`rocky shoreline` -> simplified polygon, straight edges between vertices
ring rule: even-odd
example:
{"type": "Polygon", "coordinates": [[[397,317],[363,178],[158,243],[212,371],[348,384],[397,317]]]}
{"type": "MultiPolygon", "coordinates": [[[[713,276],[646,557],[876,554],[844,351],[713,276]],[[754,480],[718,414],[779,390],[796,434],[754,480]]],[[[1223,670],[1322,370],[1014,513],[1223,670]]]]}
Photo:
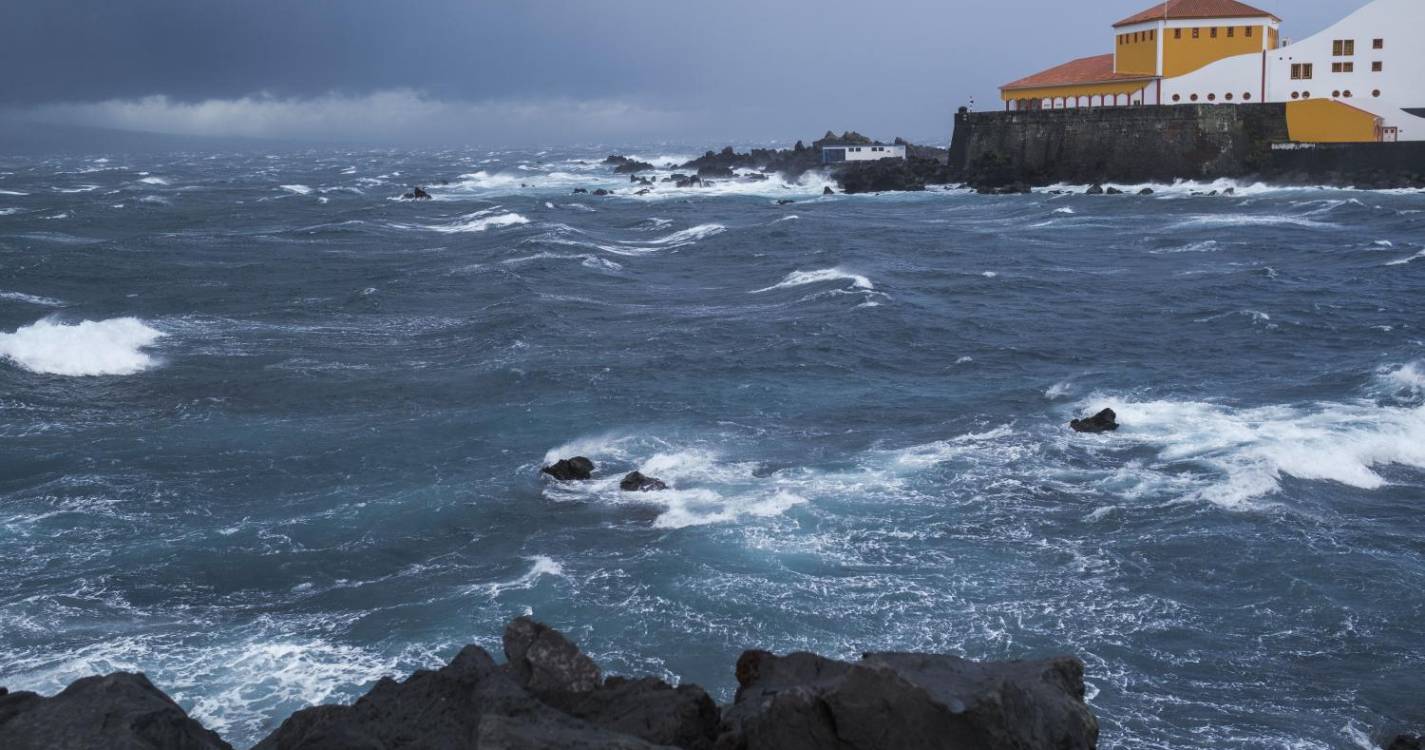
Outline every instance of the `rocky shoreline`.
{"type": "MultiPolygon", "coordinates": [[[[873,140],[853,130],[838,135],[830,131],[809,145],[799,140],[791,149],[752,149],[739,153],[731,145],[719,151],[707,151],[704,155],[679,165],[669,165],[675,173],[663,179],[681,188],[710,186],[718,181],[765,181],[770,174],[781,174],[785,179],[795,181],[810,172],[821,172],[836,181],[843,192],[849,194],[896,191],[924,191],[928,186],[953,182],[948,168],[949,150],[912,144],[898,137],[893,143],[907,147],[907,158],[831,166],[822,164],[822,147],[828,143],[870,145],[873,140]]],[[[612,167],[615,174],[628,175],[634,194],[646,194],[655,190],[658,184],[642,173],[655,171],[655,165],[620,155],[610,155],[603,163],[612,167]]]]}
{"type": "MultiPolygon", "coordinates": [[[[503,635],[504,664],[476,645],[467,646],[441,669],[417,671],[404,681],[384,678],[354,704],[319,706],[295,712],[253,750],[395,750],[399,748],[440,748],[444,750],[814,750],[924,749],[929,750],[1090,750],[1097,746],[1098,722],[1084,701],[1084,664],[1068,655],[1039,661],[975,662],[948,655],[874,652],[850,663],[803,652],[780,656],[761,650],[745,651],[734,666],[739,687],[732,704],[719,707],[701,687],[689,684],[675,686],[655,678],[609,677],[560,632],[524,616],[509,623],[503,635]]],[[[114,748],[126,750],[232,750],[228,743],[193,719],[142,674],[116,673],[80,679],[52,698],[0,689],[0,749],[17,750],[114,748]]]]}

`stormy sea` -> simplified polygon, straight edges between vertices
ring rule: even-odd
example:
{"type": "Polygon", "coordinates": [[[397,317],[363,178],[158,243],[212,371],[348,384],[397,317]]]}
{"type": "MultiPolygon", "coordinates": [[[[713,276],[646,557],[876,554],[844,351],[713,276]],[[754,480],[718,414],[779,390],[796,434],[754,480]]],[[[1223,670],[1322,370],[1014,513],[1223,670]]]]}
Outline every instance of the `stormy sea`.
{"type": "Polygon", "coordinates": [[[1375,734],[1423,718],[1425,644],[1425,194],[1222,184],[1153,185],[1153,195],[1083,195],[1084,185],[995,198],[951,187],[918,193],[824,196],[825,179],[726,180],[687,189],[662,180],[702,149],[661,146],[621,152],[660,166],[646,195],[600,162],[610,151],[333,151],[0,159],[0,685],[51,694],[79,676],[141,670],[205,724],[245,748],[303,705],[354,700],[382,676],[441,664],[466,642],[497,650],[502,624],[526,612],[564,630],[610,671],[699,683],[725,702],[737,686],[729,667],[744,647],[847,657],[874,650],[940,651],[978,659],[1081,656],[1106,748],[1369,748],[1375,734]],[[562,484],[539,476],[545,463],[575,455],[595,461],[595,480],[562,484]],[[1075,434],[1066,422],[1109,406],[1118,413],[1117,433],[1075,434]],[[618,478],[635,468],[670,485],[666,492],[621,493],[618,478]],[[415,184],[432,200],[400,199],[415,184]]]}

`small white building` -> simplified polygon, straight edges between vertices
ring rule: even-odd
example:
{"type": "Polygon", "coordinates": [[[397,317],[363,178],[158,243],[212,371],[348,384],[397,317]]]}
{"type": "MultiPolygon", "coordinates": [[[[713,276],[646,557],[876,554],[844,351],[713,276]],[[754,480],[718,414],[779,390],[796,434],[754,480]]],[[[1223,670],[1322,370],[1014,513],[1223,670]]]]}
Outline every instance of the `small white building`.
{"type": "Polygon", "coordinates": [[[848,162],[861,162],[876,161],[884,159],[905,159],[907,154],[906,145],[891,145],[876,143],[874,144],[844,144],[824,145],[822,151],[822,160],[824,164],[832,164],[848,162]]]}

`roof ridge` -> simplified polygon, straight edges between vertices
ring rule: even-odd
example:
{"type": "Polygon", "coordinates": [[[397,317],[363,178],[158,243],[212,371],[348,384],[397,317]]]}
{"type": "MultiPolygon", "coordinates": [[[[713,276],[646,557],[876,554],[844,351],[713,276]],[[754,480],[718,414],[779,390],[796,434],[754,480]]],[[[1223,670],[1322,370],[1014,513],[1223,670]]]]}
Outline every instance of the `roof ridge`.
{"type": "Polygon", "coordinates": [[[1167,0],[1119,22],[1113,25],[1118,27],[1162,19],[1181,19],[1222,17],[1229,18],[1252,17],[1268,17],[1280,21],[1274,14],[1246,4],[1237,0],[1167,0]]]}

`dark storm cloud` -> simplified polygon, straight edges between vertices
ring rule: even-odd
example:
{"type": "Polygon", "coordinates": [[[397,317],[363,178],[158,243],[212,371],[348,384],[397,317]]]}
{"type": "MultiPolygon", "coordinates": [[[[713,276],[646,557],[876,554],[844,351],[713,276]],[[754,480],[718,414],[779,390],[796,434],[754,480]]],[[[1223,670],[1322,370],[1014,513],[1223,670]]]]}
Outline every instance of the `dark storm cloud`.
{"type": "MultiPolygon", "coordinates": [[[[0,69],[11,72],[0,86],[0,107],[78,123],[201,134],[332,136],[402,139],[415,129],[433,140],[570,141],[626,137],[760,139],[805,136],[829,127],[853,127],[886,136],[944,137],[954,108],[972,99],[992,107],[997,84],[1070,58],[1109,50],[1112,22],[1149,4],[1144,0],[1008,0],[996,3],[894,0],[873,4],[840,0],[415,0],[45,0],[5,3],[0,12],[0,69]]],[[[1304,36],[1365,1],[1268,0],[1257,4],[1287,18],[1289,36],[1304,36]]]]}

